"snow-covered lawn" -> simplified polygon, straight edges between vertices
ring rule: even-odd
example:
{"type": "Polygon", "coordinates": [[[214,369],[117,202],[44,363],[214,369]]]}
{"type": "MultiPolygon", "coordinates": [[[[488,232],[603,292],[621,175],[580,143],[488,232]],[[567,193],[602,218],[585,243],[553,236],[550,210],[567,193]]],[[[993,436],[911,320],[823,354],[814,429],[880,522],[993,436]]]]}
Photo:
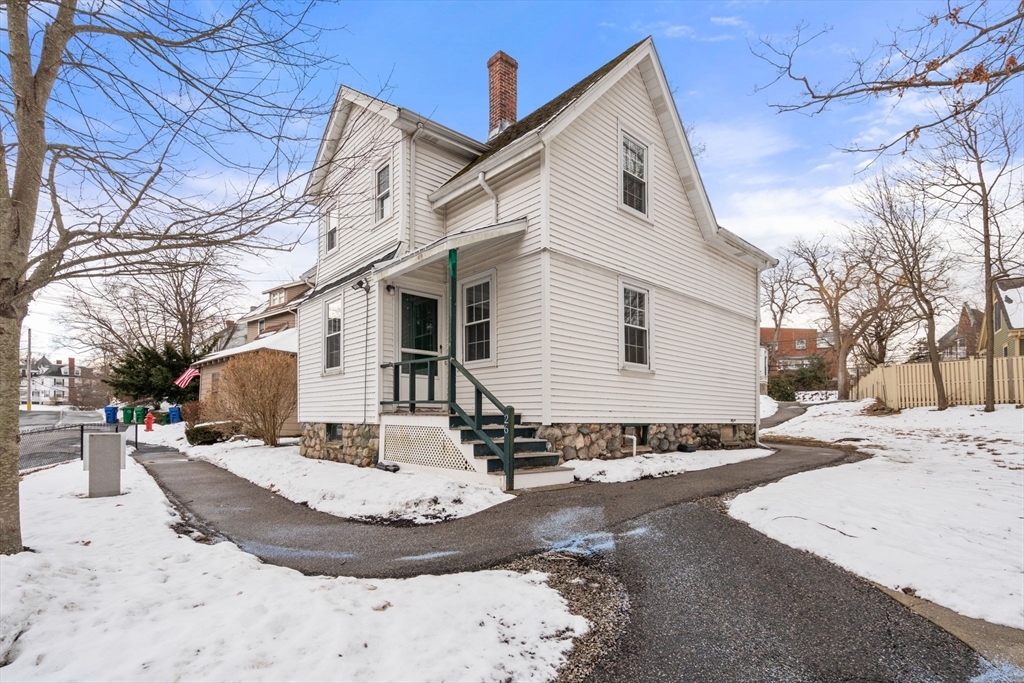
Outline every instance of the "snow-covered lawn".
{"type": "Polygon", "coordinates": [[[778,411],[778,402],[766,395],[760,393],[759,397],[760,405],[760,418],[765,418],[770,417],[778,411]]]}
{"type": "Polygon", "coordinates": [[[861,576],[894,589],[912,588],[917,595],[973,618],[1024,629],[1024,411],[1005,404],[988,414],[971,407],[954,407],[942,413],[928,408],[908,409],[897,415],[867,416],[862,412],[873,400],[810,407],[804,415],[762,433],[811,438],[823,441],[853,443],[875,457],[857,463],[799,474],[736,497],[729,513],[783,543],[816,553],[861,576]]]}
{"type": "Polygon", "coordinates": [[[293,501],[306,504],[313,509],[341,517],[366,521],[385,520],[427,524],[470,515],[513,498],[493,487],[445,479],[407,471],[392,473],[329,461],[300,457],[297,444],[266,448],[259,440],[228,442],[207,446],[190,446],[184,439],[184,423],[179,424],[155,427],[152,433],[140,432],[140,442],[168,445],[185,452],[191,457],[207,461],[293,501]]]}
{"type": "Polygon", "coordinates": [[[576,480],[608,483],[632,481],[647,478],[656,478],[715,467],[767,456],[775,452],[769,449],[756,448],[752,449],[699,451],[692,453],[675,452],[660,454],[650,454],[613,460],[567,461],[565,465],[575,470],[574,475],[576,480]]]}
{"type": "Polygon", "coordinates": [[[130,459],[123,477],[125,496],[96,499],[82,498],[88,480],[77,462],[27,475],[21,486],[24,543],[35,551],[0,557],[0,661],[3,681],[172,681],[441,681],[552,680],[574,638],[588,630],[586,619],[569,614],[564,599],[546,584],[545,574],[490,571],[396,580],[308,577],[289,569],[263,564],[230,543],[203,546],[169,528],[180,519],[142,467],[130,459]]]}

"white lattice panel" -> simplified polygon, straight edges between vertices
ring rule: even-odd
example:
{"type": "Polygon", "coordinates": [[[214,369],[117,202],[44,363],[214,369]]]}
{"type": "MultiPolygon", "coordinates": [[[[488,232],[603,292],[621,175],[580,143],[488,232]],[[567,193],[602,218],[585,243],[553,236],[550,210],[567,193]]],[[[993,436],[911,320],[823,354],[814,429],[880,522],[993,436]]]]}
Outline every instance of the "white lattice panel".
{"type": "Polygon", "coordinates": [[[383,460],[433,467],[470,471],[475,471],[462,452],[452,440],[448,431],[441,427],[433,426],[394,424],[385,424],[384,428],[383,441],[383,460]]]}

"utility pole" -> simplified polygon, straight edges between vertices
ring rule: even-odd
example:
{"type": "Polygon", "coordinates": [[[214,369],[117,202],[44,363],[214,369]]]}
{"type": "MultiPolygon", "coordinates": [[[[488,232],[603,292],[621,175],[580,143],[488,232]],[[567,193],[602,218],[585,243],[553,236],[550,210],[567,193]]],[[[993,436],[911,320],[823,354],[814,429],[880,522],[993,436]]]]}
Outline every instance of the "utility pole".
{"type": "Polygon", "coordinates": [[[28,328],[28,350],[26,364],[26,409],[29,413],[32,408],[31,398],[32,384],[32,365],[31,342],[31,328],[28,328]]]}

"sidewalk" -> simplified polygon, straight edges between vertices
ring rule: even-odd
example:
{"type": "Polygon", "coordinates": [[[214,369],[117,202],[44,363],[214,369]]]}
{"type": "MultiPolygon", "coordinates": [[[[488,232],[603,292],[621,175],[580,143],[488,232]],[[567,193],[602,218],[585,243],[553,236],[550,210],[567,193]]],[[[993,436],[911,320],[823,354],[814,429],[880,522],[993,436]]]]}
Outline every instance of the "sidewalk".
{"type": "Polygon", "coordinates": [[[357,523],[312,510],[255,485],[209,463],[194,461],[165,447],[141,444],[134,456],[148,470],[172,500],[194,515],[197,521],[268,563],[290,567],[308,574],[345,575],[360,577],[403,577],[483,569],[525,554],[571,545],[636,517],[676,504],[774,481],[798,472],[839,464],[851,458],[848,452],[820,448],[783,446],[773,455],[736,464],[669,477],[616,484],[587,484],[552,490],[521,493],[517,498],[469,517],[429,526],[403,527],[357,523]]]}

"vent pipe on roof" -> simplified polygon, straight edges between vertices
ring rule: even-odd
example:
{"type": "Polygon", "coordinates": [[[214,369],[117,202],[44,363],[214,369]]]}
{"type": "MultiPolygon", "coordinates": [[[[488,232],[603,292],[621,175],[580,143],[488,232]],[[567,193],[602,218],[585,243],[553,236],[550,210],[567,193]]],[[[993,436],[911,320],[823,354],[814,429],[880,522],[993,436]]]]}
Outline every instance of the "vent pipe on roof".
{"type": "Polygon", "coordinates": [[[490,110],[488,142],[516,122],[517,102],[517,75],[518,63],[504,52],[499,51],[488,60],[489,80],[490,110]]]}

